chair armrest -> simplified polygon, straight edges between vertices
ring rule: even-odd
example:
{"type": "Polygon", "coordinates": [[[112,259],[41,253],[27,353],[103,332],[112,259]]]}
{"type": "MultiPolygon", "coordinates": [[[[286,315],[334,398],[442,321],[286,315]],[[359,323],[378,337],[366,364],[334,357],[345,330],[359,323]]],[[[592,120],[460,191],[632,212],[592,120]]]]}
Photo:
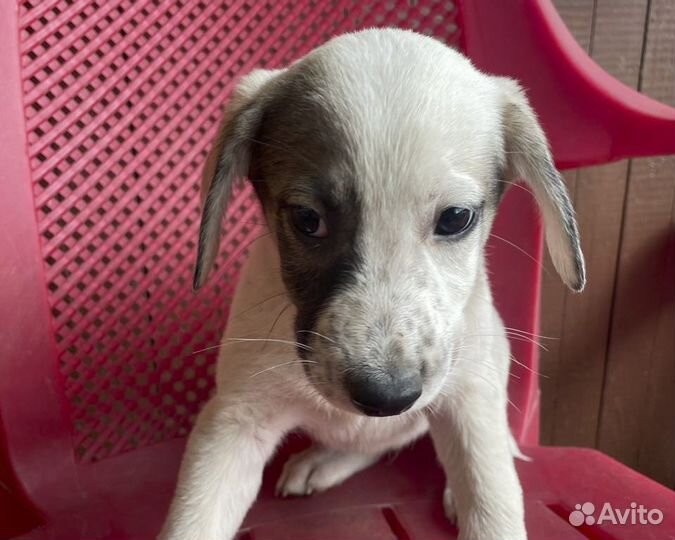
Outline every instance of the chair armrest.
{"type": "Polygon", "coordinates": [[[675,154],[675,109],[651,99],[628,87],[608,74],[593,61],[577,43],[558,14],[550,0],[517,0],[509,2],[495,2],[488,0],[468,0],[460,2],[464,30],[464,42],[467,53],[479,68],[488,72],[516,78],[523,84],[551,142],[556,161],[560,169],[602,163],[633,157],[675,154]]]}

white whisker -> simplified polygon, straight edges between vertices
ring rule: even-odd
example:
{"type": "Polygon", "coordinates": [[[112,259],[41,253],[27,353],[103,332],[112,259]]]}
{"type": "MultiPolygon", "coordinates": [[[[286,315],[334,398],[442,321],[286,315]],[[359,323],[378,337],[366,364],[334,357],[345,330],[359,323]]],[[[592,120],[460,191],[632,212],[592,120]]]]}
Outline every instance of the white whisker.
{"type": "Polygon", "coordinates": [[[525,331],[520,329],[509,327],[503,327],[508,332],[515,332],[527,336],[533,337],[533,338],[553,340],[558,340],[561,338],[556,337],[546,336],[525,331]]]}
{"type": "Polygon", "coordinates": [[[299,330],[295,333],[306,333],[311,334],[324,339],[332,343],[337,344],[337,342],[333,339],[332,339],[325,335],[315,331],[309,330],[299,330]]]}
{"type": "Polygon", "coordinates": [[[296,341],[287,340],[270,338],[226,338],[225,340],[217,345],[204,348],[193,352],[192,355],[207,351],[224,347],[226,345],[234,343],[247,342],[268,342],[292,345],[307,351],[313,352],[313,348],[296,341]]]}
{"type": "MultiPolygon", "coordinates": [[[[548,352],[548,349],[544,345],[529,337],[525,335],[512,333],[508,332],[505,332],[507,337],[515,341],[528,342],[533,344],[545,351],[548,352]]],[[[467,338],[493,337],[500,337],[500,334],[470,334],[462,337],[467,338]]]]}
{"type": "Polygon", "coordinates": [[[298,359],[272,366],[268,367],[255,373],[249,376],[252,378],[275,369],[294,364],[298,363],[302,364],[304,363],[313,364],[317,364],[318,362],[310,360],[300,360],[298,359]]]}
{"type": "Polygon", "coordinates": [[[490,237],[491,236],[509,245],[515,249],[523,254],[538,265],[542,270],[548,274],[548,271],[542,263],[525,250],[516,244],[494,233],[490,233],[490,237]]]}
{"type": "Polygon", "coordinates": [[[528,366],[519,361],[512,355],[510,355],[511,360],[525,369],[538,376],[545,378],[550,378],[550,377],[535,370],[534,370],[528,366]]]}

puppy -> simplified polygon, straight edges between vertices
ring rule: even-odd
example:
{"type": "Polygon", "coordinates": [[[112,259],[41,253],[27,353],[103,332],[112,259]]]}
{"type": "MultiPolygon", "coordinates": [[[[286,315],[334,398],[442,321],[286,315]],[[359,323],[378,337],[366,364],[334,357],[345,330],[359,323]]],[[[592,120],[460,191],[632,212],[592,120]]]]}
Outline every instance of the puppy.
{"type": "Polygon", "coordinates": [[[523,179],[530,186],[542,211],[550,255],[564,282],[576,292],[584,287],[584,267],[573,211],[561,177],[555,170],[544,134],[521,89],[514,81],[482,74],[461,54],[430,38],[403,30],[370,30],[336,37],[286,69],[254,72],[242,79],[232,98],[205,169],[203,206],[194,287],[202,286],[216,257],[222,218],[235,180],[249,177],[264,211],[269,233],[254,242],[236,292],[217,368],[217,392],[200,414],[187,445],[174,500],[160,538],[164,540],[228,540],[234,536],[259,489],[264,465],[286,433],[299,428],[310,434],[316,445],[288,462],[277,486],[281,494],[305,495],[332,487],[376,461],[383,453],[404,446],[429,431],[446,475],[445,507],[464,540],[525,540],[522,491],[513,462],[514,446],[507,422],[507,385],[510,357],[503,324],[493,305],[485,264],[484,247],[506,184],[523,179]]]}

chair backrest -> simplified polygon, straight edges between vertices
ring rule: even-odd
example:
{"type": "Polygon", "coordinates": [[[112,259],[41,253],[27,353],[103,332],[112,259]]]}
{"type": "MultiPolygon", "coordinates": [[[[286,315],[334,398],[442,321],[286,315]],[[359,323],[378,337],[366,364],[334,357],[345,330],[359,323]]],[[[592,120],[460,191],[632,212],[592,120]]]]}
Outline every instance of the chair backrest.
{"type": "MultiPolygon", "coordinates": [[[[433,35],[459,49],[465,44],[460,6],[449,0],[314,1],[242,0],[214,1],[104,0],[77,3],[70,0],[26,0],[0,3],[1,85],[0,217],[4,229],[1,297],[0,416],[5,433],[0,439],[19,485],[43,508],[59,502],[86,466],[187,434],[196,412],[211,390],[215,351],[201,351],[218,343],[228,311],[228,304],[246,248],[256,235],[258,210],[250,189],[239,190],[228,216],[216,272],[198,295],[190,289],[199,211],[198,175],[224,104],[237,76],[257,66],[272,67],[287,64],[335,34],[369,26],[402,26],[433,35]]],[[[496,300],[508,326],[536,333],[542,231],[532,201],[524,190],[512,190],[506,197],[488,250],[496,300]]],[[[516,378],[511,382],[512,424],[519,439],[537,440],[536,355],[532,343],[513,341],[516,378]]]]}

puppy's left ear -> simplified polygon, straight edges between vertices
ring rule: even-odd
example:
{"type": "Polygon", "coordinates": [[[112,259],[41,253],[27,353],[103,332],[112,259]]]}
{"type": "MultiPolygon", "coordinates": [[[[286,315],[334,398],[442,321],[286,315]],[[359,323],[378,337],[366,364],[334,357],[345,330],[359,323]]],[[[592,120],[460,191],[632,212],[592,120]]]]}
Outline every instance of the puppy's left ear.
{"type": "Polygon", "coordinates": [[[249,172],[251,145],[262,119],[264,109],[266,89],[283,70],[255,70],[240,80],[227,106],[215,140],[208,156],[203,170],[201,188],[202,210],[198,244],[198,251],[193,280],[193,289],[198,289],[203,285],[214,263],[219,245],[222,218],[228,204],[234,182],[246,178],[249,172]]]}
{"type": "Polygon", "coordinates": [[[545,135],[521,87],[513,80],[506,78],[496,78],[502,90],[502,120],[503,124],[506,174],[508,181],[525,181],[533,191],[543,216],[544,221],[546,242],[554,265],[565,284],[578,293],[583,289],[586,281],[584,261],[580,246],[579,235],[573,208],[561,175],[555,168],[545,135]]]}

